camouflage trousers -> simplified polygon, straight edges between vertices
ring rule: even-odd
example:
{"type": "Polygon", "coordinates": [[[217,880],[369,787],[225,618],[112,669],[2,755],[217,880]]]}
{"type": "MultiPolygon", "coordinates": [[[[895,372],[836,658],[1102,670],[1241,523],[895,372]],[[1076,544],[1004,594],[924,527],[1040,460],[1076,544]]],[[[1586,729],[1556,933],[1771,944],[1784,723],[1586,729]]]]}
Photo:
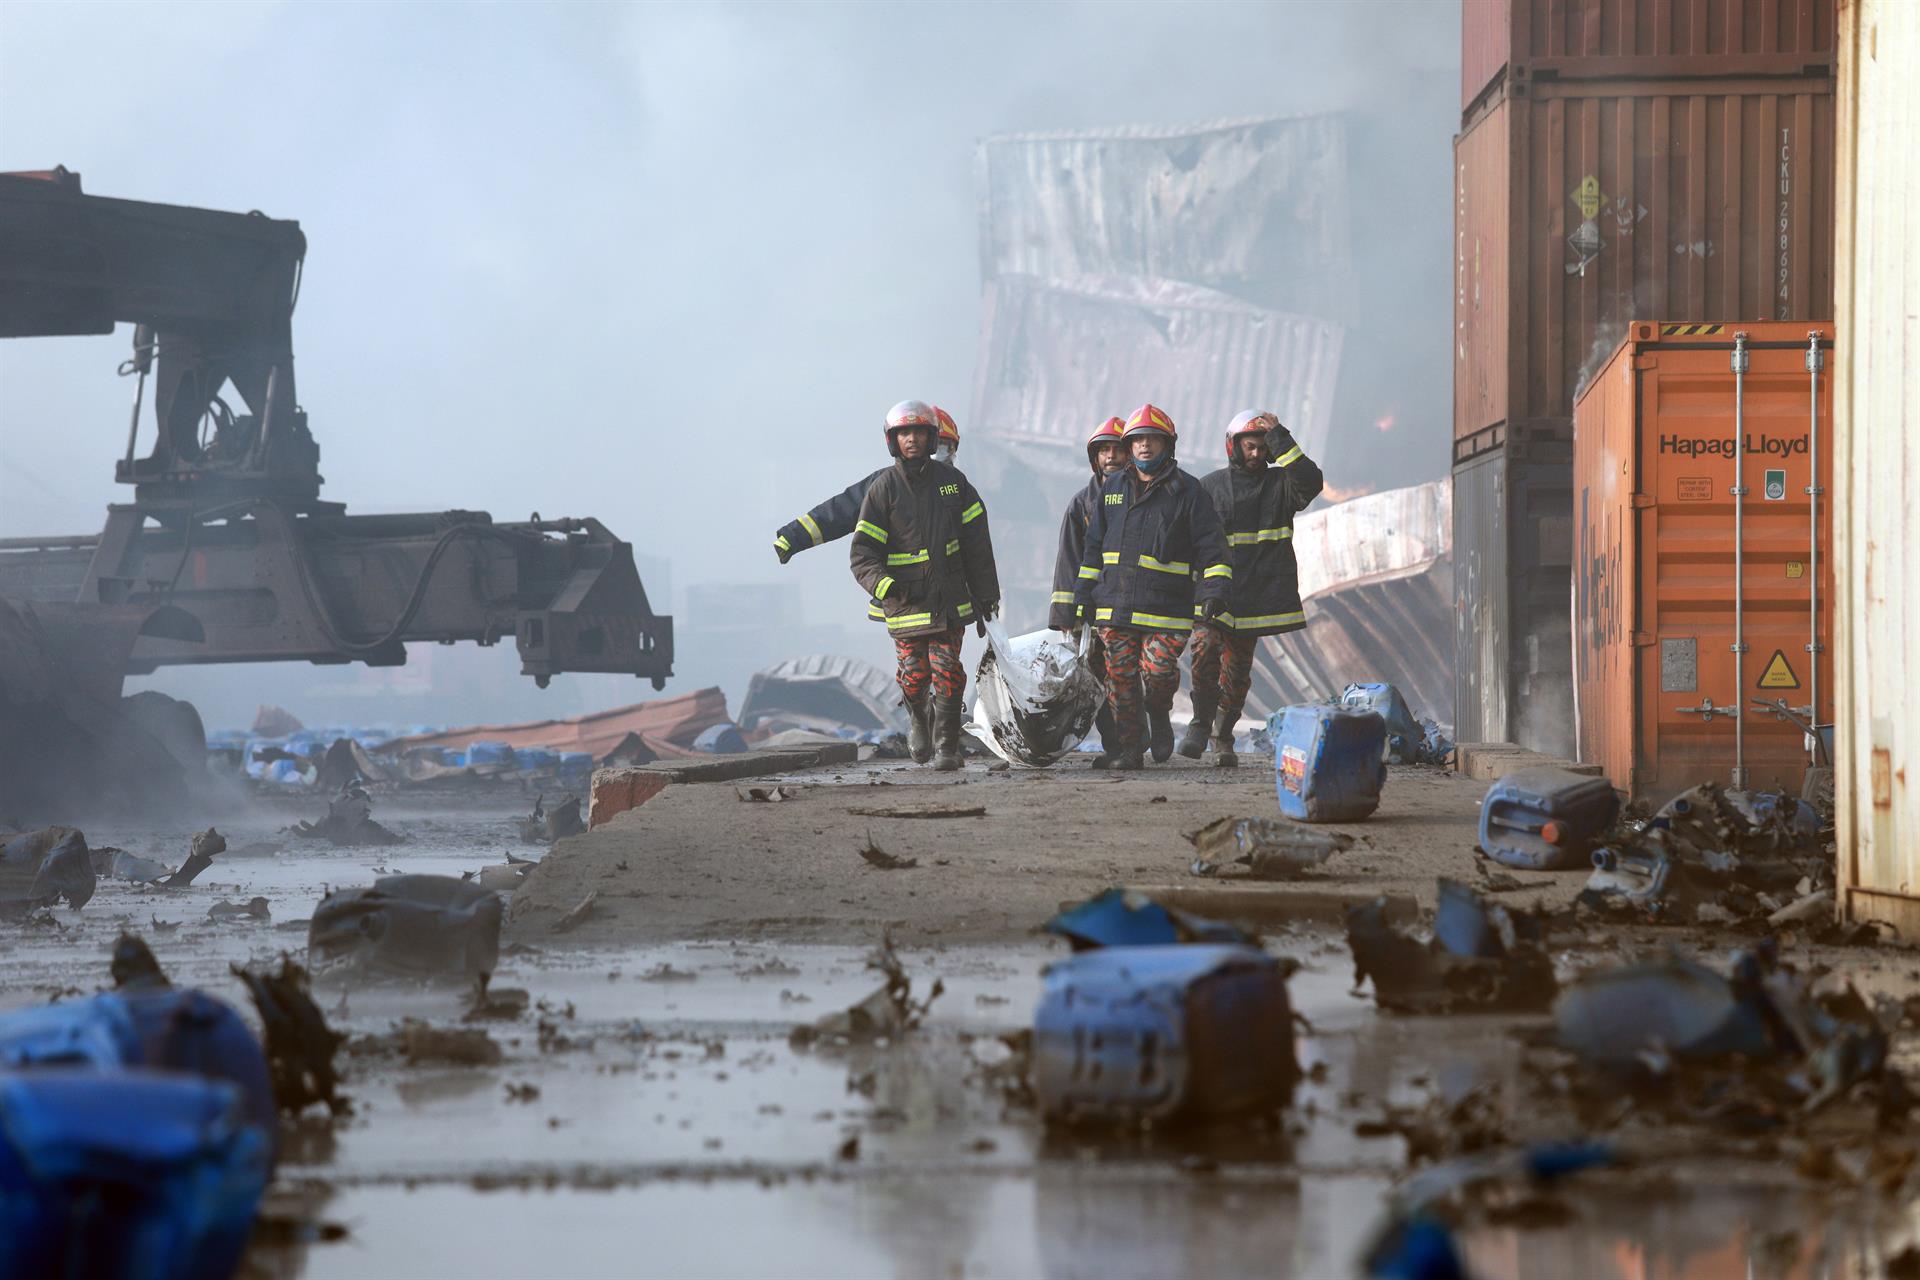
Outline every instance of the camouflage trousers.
{"type": "Polygon", "coordinates": [[[1119,741],[1134,750],[1144,746],[1147,736],[1146,709],[1169,711],[1180,682],[1179,660],[1188,638],[1180,633],[1103,627],[1098,635],[1105,654],[1108,695],[1119,741]]]}
{"type": "Polygon", "coordinates": [[[898,684],[907,701],[916,702],[927,695],[930,686],[934,694],[945,697],[959,697],[965,689],[966,673],[961,661],[962,630],[954,629],[946,632],[920,636],[895,638],[898,684]]]}
{"type": "Polygon", "coordinates": [[[1191,644],[1193,699],[1197,711],[1209,709],[1228,718],[1230,723],[1238,721],[1251,687],[1253,661],[1260,637],[1239,635],[1206,625],[1197,625],[1191,644]]]}

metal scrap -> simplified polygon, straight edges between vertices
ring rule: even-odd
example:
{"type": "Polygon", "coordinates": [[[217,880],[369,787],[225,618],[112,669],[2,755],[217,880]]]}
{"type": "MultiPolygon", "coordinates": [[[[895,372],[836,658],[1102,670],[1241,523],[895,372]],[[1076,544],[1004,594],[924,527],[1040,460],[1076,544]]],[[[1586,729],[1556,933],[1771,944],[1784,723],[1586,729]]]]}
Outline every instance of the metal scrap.
{"type": "Polygon", "coordinates": [[[1355,844],[1351,835],[1273,819],[1257,818],[1222,818],[1188,835],[1197,853],[1189,868],[1195,876],[1216,876],[1227,865],[1246,865],[1249,869],[1243,878],[1268,880],[1294,878],[1322,864],[1355,844]]]}
{"type": "Polygon", "coordinates": [[[936,977],[924,998],[915,999],[912,993],[912,982],[894,947],[890,931],[884,931],[880,945],[869,955],[866,967],[880,972],[884,985],[847,1009],[826,1016],[810,1025],[796,1027],[790,1039],[795,1046],[804,1048],[824,1039],[839,1042],[869,1042],[893,1039],[920,1026],[933,1003],[945,990],[943,981],[936,977]]]}
{"type": "Polygon", "coordinates": [[[1066,938],[1074,952],[1109,946],[1142,946],[1205,943],[1257,945],[1257,940],[1232,925],[1207,919],[1164,905],[1138,891],[1114,888],[1060,912],[1045,925],[1045,931],[1066,938]]]}
{"type": "Polygon", "coordinates": [[[291,833],[309,838],[322,838],[339,847],[386,846],[404,843],[404,839],[371,818],[372,801],[368,791],[356,781],[349,781],[330,803],[326,816],[319,823],[301,822],[291,829],[291,833]]]}
{"type": "Polygon", "coordinates": [[[306,970],[283,953],[277,971],[231,965],[231,972],[246,986],[262,1021],[268,1066],[276,1103],[282,1112],[296,1116],[314,1102],[324,1105],[331,1114],[343,1114],[350,1104],[339,1092],[334,1057],[345,1039],[330,1027],[313,998],[306,970]]]}
{"type": "Polygon", "coordinates": [[[73,827],[49,827],[4,837],[4,843],[0,845],[0,915],[21,919],[38,907],[49,906],[63,899],[77,910],[93,897],[97,882],[90,853],[83,834],[73,827]]]}
{"type": "Polygon", "coordinates": [[[1385,897],[1347,910],[1348,942],[1354,958],[1356,988],[1371,978],[1377,1004],[1393,1012],[1412,1013],[1540,1009],[1550,1002],[1558,989],[1546,945],[1546,927],[1543,915],[1515,912],[1486,900],[1464,884],[1441,877],[1432,938],[1426,941],[1388,923],[1385,897]]]}
{"type": "Polygon", "coordinates": [[[900,819],[942,819],[984,817],[987,811],[984,805],[973,806],[957,805],[932,805],[915,807],[900,806],[886,807],[853,807],[846,811],[851,815],[875,818],[900,819]]]}
{"type": "Polygon", "coordinates": [[[858,851],[861,857],[870,865],[880,870],[886,871],[915,868],[918,864],[917,858],[897,856],[879,847],[873,840],[869,831],[865,843],[858,851]]]}
{"type": "Polygon", "coordinates": [[[371,888],[332,892],[318,905],[309,924],[309,961],[317,975],[341,969],[368,976],[478,978],[496,968],[503,906],[498,894],[450,876],[396,875],[378,879],[371,888]]]}

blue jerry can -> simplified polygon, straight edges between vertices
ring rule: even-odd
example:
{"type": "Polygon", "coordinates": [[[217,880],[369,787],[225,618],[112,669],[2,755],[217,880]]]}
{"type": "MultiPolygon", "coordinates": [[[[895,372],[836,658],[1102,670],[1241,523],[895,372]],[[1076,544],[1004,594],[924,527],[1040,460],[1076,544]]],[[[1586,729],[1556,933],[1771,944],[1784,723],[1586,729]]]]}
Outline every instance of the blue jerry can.
{"type": "Polygon", "coordinates": [[[1299,1075],[1286,980],[1291,968],[1257,948],[1234,945],[1107,947],[1076,954],[1047,968],[1035,1017],[1033,1082],[1043,1114],[1056,1121],[1157,1121],[1276,1109],[1287,1104],[1299,1075]]]}
{"type": "Polygon", "coordinates": [[[1378,713],[1315,704],[1284,707],[1269,720],[1269,736],[1274,752],[1277,793],[1281,812],[1293,820],[1311,822],[1345,822],[1363,820],[1376,810],[1385,778],[1386,723],[1378,713]]]}
{"type": "Polygon", "coordinates": [[[0,1280],[43,1280],[68,1277],[104,1280],[228,1280],[240,1265],[271,1168],[267,1139],[257,1126],[246,1123],[239,1091],[229,1083],[170,1073],[51,1068],[0,1075],[0,1280]]]}
{"type": "Polygon", "coordinates": [[[1404,763],[1411,759],[1423,742],[1424,731],[1400,691],[1393,684],[1381,682],[1366,682],[1348,684],[1340,696],[1338,704],[1349,710],[1374,711],[1380,714],[1385,722],[1390,756],[1396,763],[1404,763]]]}
{"type": "Polygon", "coordinates": [[[1591,866],[1590,851],[1596,838],[1610,826],[1619,812],[1619,798],[1608,780],[1550,767],[1518,771],[1493,782],[1481,806],[1479,847],[1492,859],[1506,866],[1534,870],[1552,870],[1591,866]]]}

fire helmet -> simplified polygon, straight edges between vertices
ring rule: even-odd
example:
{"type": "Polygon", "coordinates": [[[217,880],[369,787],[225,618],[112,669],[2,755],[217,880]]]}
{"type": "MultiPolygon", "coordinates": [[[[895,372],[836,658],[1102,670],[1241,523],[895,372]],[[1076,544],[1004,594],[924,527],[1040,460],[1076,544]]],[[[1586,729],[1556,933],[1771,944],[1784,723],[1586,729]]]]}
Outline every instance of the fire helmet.
{"type": "Polygon", "coordinates": [[[924,402],[917,400],[904,400],[891,408],[887,413],[884,433],[890,454],[900,456],[897,442],[895,438],[897,432],[908,428],[924,428],[937,436],[941,427],[934,409],[924,402]]]}
{"type": "Polygon", "coordinates": [[[960,435],[956,422],[948,412],[939,406],[931,406],[938,424],[938,443],[943,443],[949,446],[952,451],[957,453],[960,443],[960,435]]]}
{"type": "Polygon", "coordinates": [[[1177,439],[1177,431],[1171,418],[1162,410],[1148,402],[1134,411],[1125,424],[1123,439],[1130,440],[1138,436],[1149,433],[1163,435],[1172,446],[1177,439]]]}
{"type": "Polygon", "coordinates": [[[1226,455],[1229,462],[1235,461],[1235,442],[1240,436],[1257,435],[1264,437],[1280,425],[1277,416],[1267,411],[1250,411],[1237,414],[1231,421],[1227,429],[1225,439],[1226,455]]]}
{"type": "Polygon", "coordinates": [[[1099,468],[1095,456],[1095,451],[1098,446],[1109,443],[1121,443],[1124,438],[1126,423],[1118,417],[1110,417],[1095,427],[1089,434],[1086,441],[1087,454],[1090,466],[1097,472],[1099,468]]]}

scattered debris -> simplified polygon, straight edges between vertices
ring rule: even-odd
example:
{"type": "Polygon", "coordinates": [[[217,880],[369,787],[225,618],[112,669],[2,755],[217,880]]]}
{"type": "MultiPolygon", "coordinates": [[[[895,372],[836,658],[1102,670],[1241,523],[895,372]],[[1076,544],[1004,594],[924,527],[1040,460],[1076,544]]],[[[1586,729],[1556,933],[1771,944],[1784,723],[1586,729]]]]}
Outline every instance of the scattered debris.
{"type": "Polygon", "coordinates": [[[736,797],[743,801],[776,803],[798,798],[802,788],[791,786],[777,785],[770,787],[758,787],[736,788],[736,797]]]}
{"type": "Polygon", "coordinates": [[[916,1000],[912,994],[912,984],[898,956],[889,931],[884,933],[879,947],[868,956],[867,967],[883,974],[884,986],[847,1009],[828,1015],[811,1025],[796,1027],[790,1039],[796,1048],[806,1048],[823,1039],[852,1043],[862,1043],[893,1039],[920,1026],[934,1001],[944,992],[944,983],[936,977],[924,998],[916,1000]]]}
{"type": "Polygon", "coordinates": [[[227,850],[227,841],[215,828],[210,827],[192,836],[188,857],[181,867],[163,882],[167,888],[177,888],[190,886],[198,875],[211,867],[214,858],[227,850]]]}
{"type": "Polygon", "coordinates": [[[1483,857],[1475,861],[1475,868],[1480,878],[1479,891],[1485,894],[1497,894],[1549,888],[1553,887],[1557,882],[1550,878],[1530,881],[1523,881],[1503,871],[1492,869],[1491,860],[1483,857]]]}
{"type": "Polygon", "coordinates": [[[116,989],[153,990],[169,987],[170,983],[146,942],[136,935],[123,932],[116,941],[109,963],[109,971],[116,989]]]}
{"type": "Polygon", "coordinates": [[[598,897],[598,890],[588,892],[580,902],[553,922],[549,931],[556,933],[570,932],[584,922],[592,912],[598,897]]]}
{"type": "Polygon", "coordinates": [[[322,899],[309,922],[309,960],[318,975],[343,970],[367,976],[478,978],[492,972],[497,964],[502,913],[501,898],[488,890],[452,877],[412,874],[379,878],[371,888],[337,891],[322,899]]]}
{"type": "Polygon", "coordinates": [[[179,922],[163,922],[157,916],[150,918],[150,925],[154,932],[164,935],[176,932],[180,926],[179,922]]]}
{"type": "Polygon", "coordinates": [[[1425,942],[1387,922],[1385,897],[1347,910],[1348,943],[1354,957],[1356,988],[1371,978],[1377,1004],[1392,1012],[1423,1014],[1475,1010],[1523,1011],[1546,1008],[1557,990],[1551,959],[1546,950],[1546,923],[1542,915],[1511,912],[1457,881],[1441,878],[1432,939],[1425,942]]]}
{"type": "Polygon", "coordinates": [[[461,879],[490,892],[509,894],[516,890],[534,864],[510,860],[506,863],[490,865],[475,872],[462,873],[461,879]]]}
{"type": "Polygon", "coordinates": [[[268,899],[256,895],[244,904],[234,903],[223,899],[209,908],[208,917],[212,921],[251,920],[269,922],[271,918],[268,899]]]}
{"type": "Polygon", "coordinates": [[[1353,837],[1344,833],[1323,831],[1289,822],[1262,818],[1220,819],[1187,836],[1197,852],[1189,870],[1196,876],[1215,876],[1226,865],[1246,865],[1250,870],[1241,878],[1270,880],[1292,878],[1322,864],[1354,844],[1353,837]]]}
{"type": "Polygon", "coordinates": [[[487,1066],[499,1063],[504,1058],[501,1048],[485,1030],[469,1028],[442,1028],[408,1018],[396,1031],[400,1050],[409,1064],[440,1063],[487,1066]]]}
{"type": "Polygon", "coordinates": [[[477,983],[474,1000],[463,1016],[463,1021],[501,1020],[506,1021],[515,1020],[524,1015],[530,1006],[530,994],[525,988],[492,987],[484,974],[477,983]]]}
{"type": "Polygon", "coordinates": [[[1286,981],[1297,966],[1245,945],[1157,946],[1100,947],[1048,966],[1034,1026],[1032,1079],[1041,1110],[1051,1120],[1069,1123],[1092,1121],[1153,1122],[1277,1110],[1287,1105],[1300,1074],[1293,1043],[1294,1023],[1286,981]]]}
{"type": "Polygon", "coordinates": [[[371,819],[372,797],[356,778],[347,782],[329,805],[328,813],[319,823],[301,822],[291,832],[302,837],[325,839],[338,847],[388,846],[404,843],[404,838],[371,819]]]}
{"type": "Polygon", "coordinates": [[[1350,710],[1371,711],[1382,716],[1387,732],[1387,761],[1392,764],[1445,764],[1455,746],[1436,721],[1430,718],[1417,718],[1397,687],[1389,683],[1370,682],[1348,684],[1335,704],[1350,710]]]}
{"type": "Polygon", "coordinates": [[[526,843],[550,845],[559,840],[584,833],[587,829],[581,815],[581,797],[570,793],[563,795],[552,810],[545,809],[543,793],[538,795],[531,815],[519,823],[520,838],[526,843]]]}
{"type": "Polygon", "coordinates": [[[874,818],[899,819],[945,819],[983,817],[987,811],[986,806],[933,805],[917,807],[856,807],[846,810],[850,815],[874,818]]]}
{"type": "Polygon", "coordinates": [[[694,981],[698,979],[698,973],[677,969],[669,962],[662,962],[653,968],[637,976],[638,981],[657,983],[694,981]]]}
{"type": "Polygon", "coordinates": [[[232,965],[231,972],[247,987],[265,1031],[265,1049],[274,1097],[281,1112],[297,1116],[311,1104],[320,1102],[333,1115],[343,1114],[350,1108],[347,1099],[339,1093],[334,1058],[345,1039],[331,1028],[312,997],[307,970],[283,953],[277,971],[232,965]]]}
{"type": "Polygon", "coordinates": [[[172,874],[172,869],[156,859],[144,857],[116,848],[101,848],[91,850],[96,877],[125,880],[137,883],[158,884],[172,874]]]}
{"type": "Polygon", "coordinates": [[[97,882],[91,855],[83,835],[77,828],[56,826],[0,837],[0,909],[0,916],[21,919],[37,908],[52,905],[62,899],[76,911],[92,898],[97,882]]]}
{"type": "Polygon", "coordinates": [[[879,847],[874,841],[869,830],[865,845],[857,850],[867,863],[880,870],[894,870],[915,868],[918,864],[917,858],[896,856],[879,847]]]}
{"type": "Polygon", "coordinates": [[[1066,938],[1074,952],[1103,947],[1206,943],[1252,944],[1256,941],[1232,925],[1205,919],[1161,904],[1137,891],[1117,888],[1102,892],[1083,903],[1064,910],[1048,922],[1044,930],[1066,938]]]}
{"type": "Polygon", "coordinates": [[[530,1082],[509,1082],[503,1084],[505,1099],[508,1103],[528,1104],[540,1099],[542,1091],[539,1086],[530,1082]]]}

